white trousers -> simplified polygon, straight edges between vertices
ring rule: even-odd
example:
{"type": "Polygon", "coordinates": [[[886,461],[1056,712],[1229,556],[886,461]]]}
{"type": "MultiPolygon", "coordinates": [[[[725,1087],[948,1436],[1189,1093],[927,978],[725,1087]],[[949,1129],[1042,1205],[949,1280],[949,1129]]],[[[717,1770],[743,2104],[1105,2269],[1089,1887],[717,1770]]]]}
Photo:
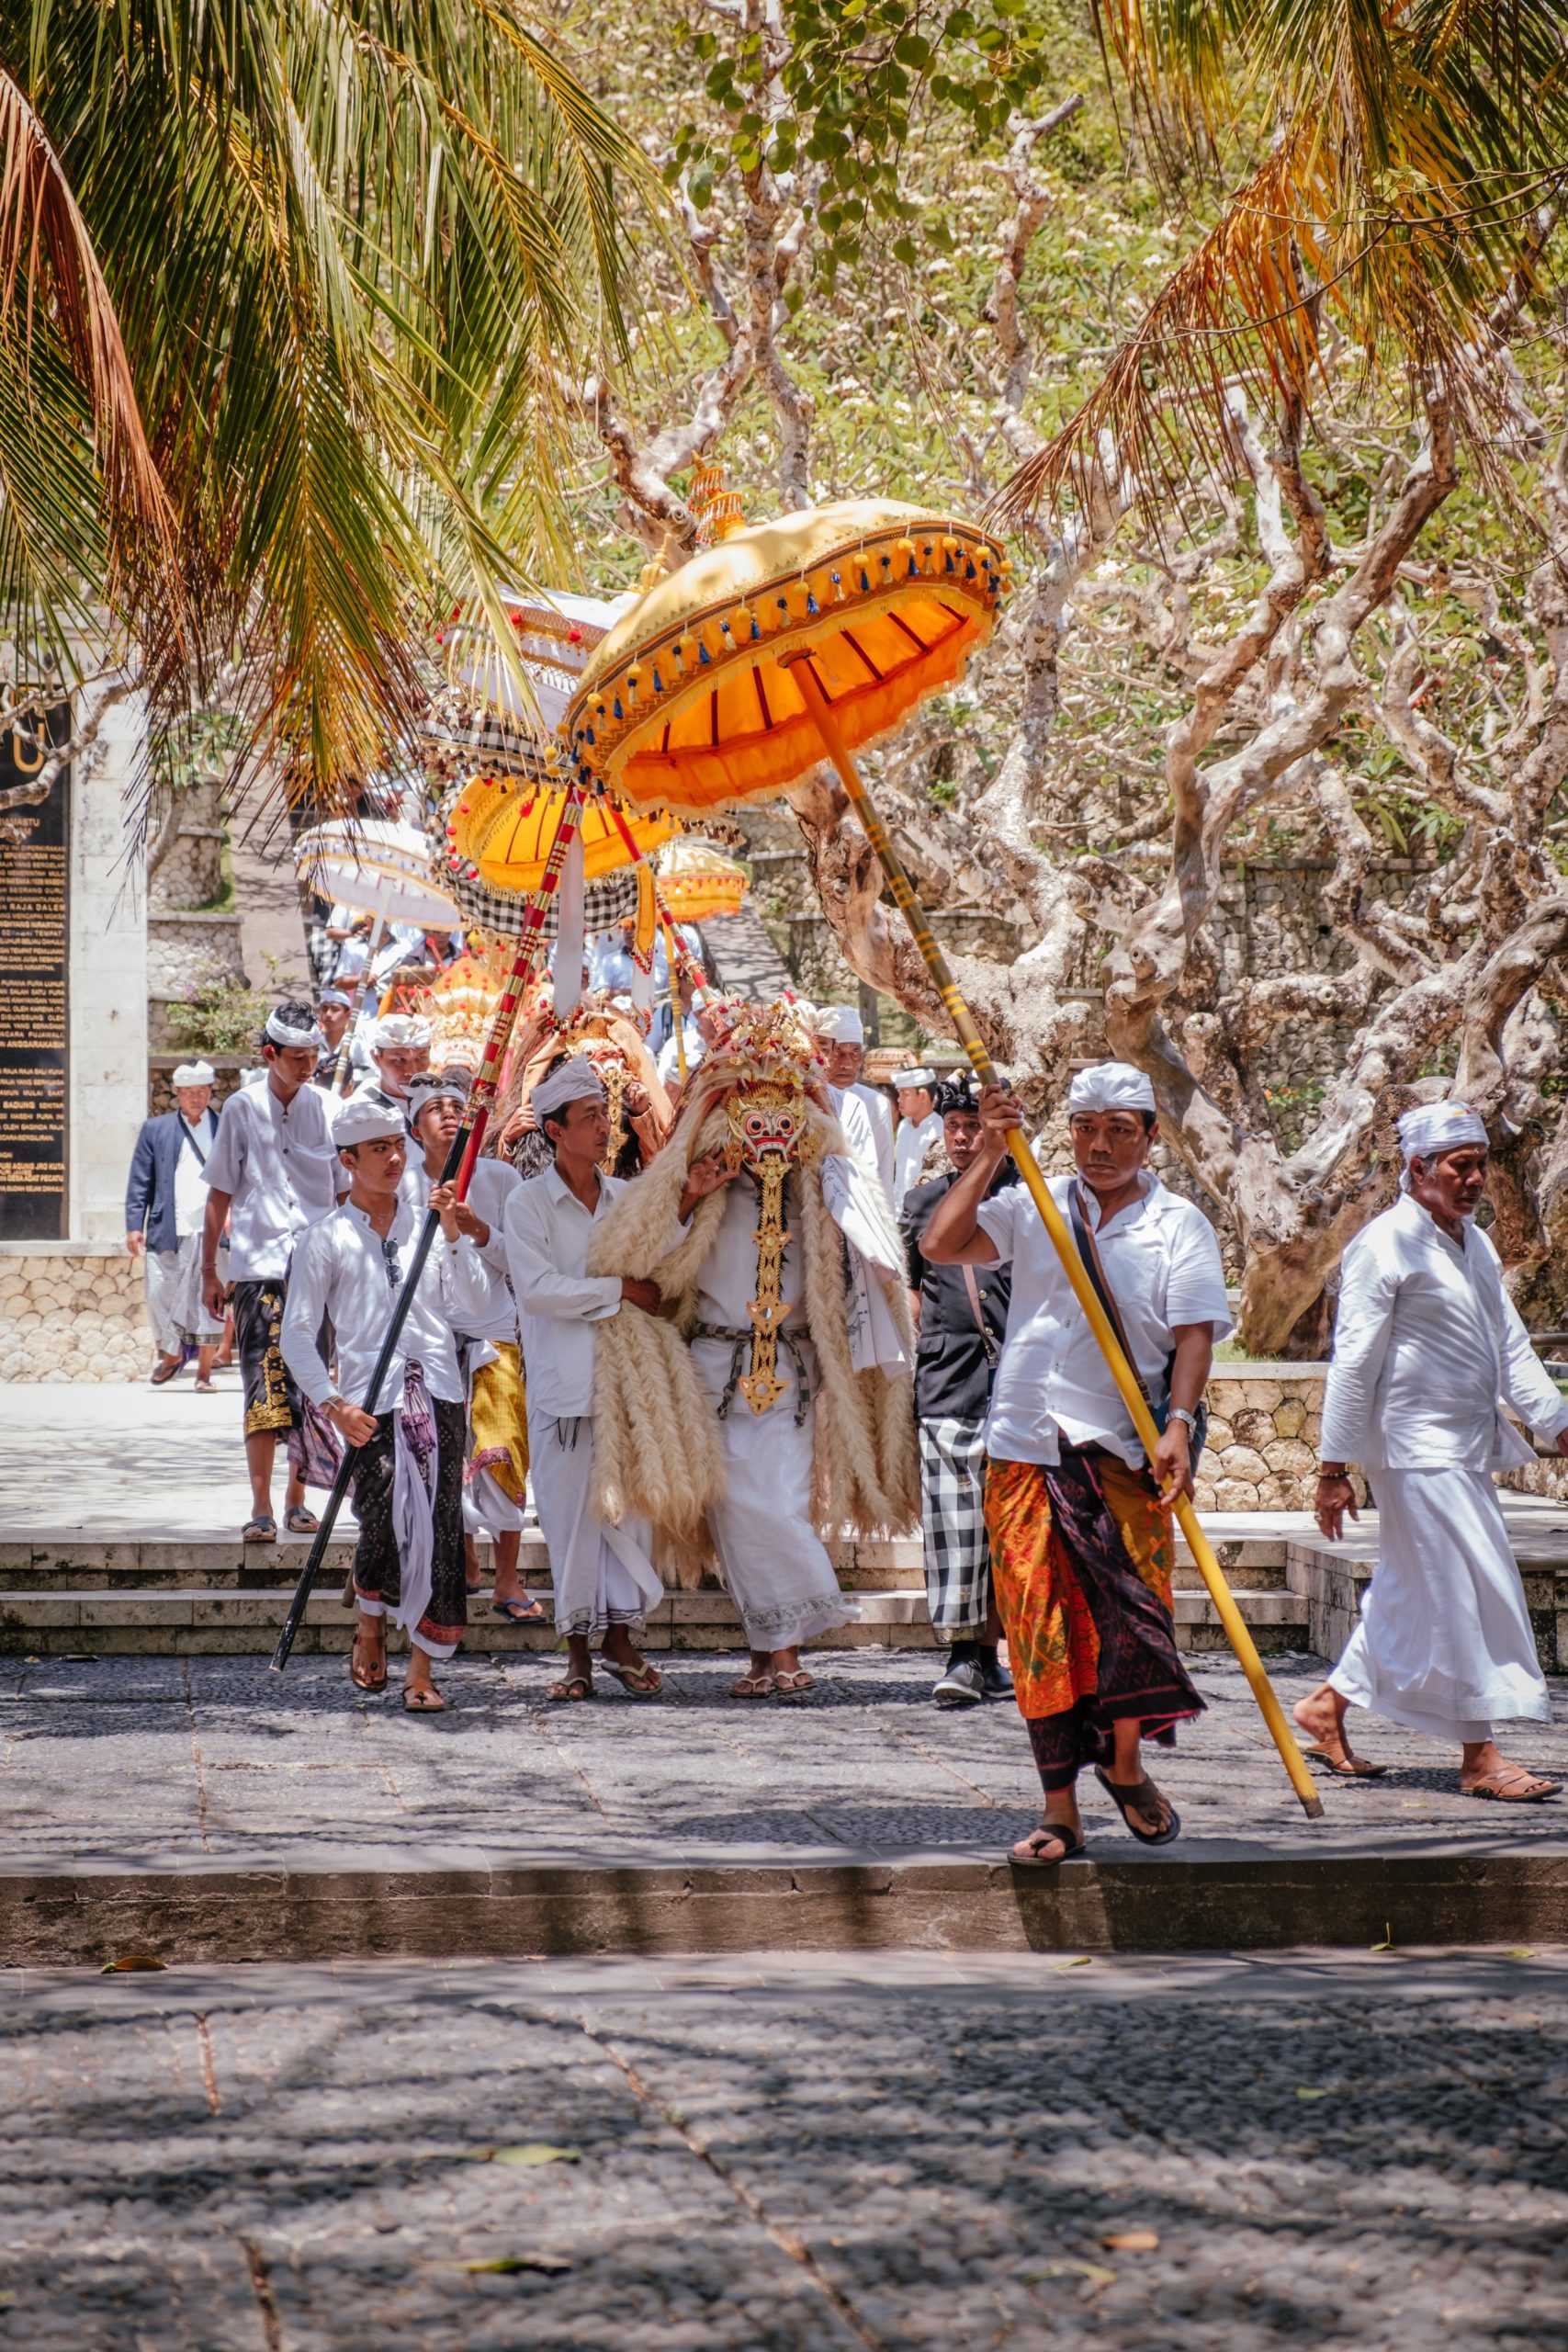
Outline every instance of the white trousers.
{"type": "MultiPolygon", "coordinates": [[[[788,1351],[780,1347],[777,1370],[786,1390],[764,1414],[753,1413],[738,1388],[719,1426],[728,1472],[725,1499],[708,1510],[708,1520],[721,1565],[750,1646],[757,1651],[784,1650],[860,1617],[859,1606],[841,1595],[830,1559],[813,1525],[811,1514],[814,1406],[808,1406],[803,1421],[796,1425],[797,1375],[788,1351]]],[[[729,1378],[734,1349],[728,1341],[695,1340],[692,1351],[694,1363],[716,1409],[729,1378]]],[[[802,1348],[810,1369],[810,1349],[802,1348]]]]}
{"type": "Polygon", "coordinates": [[[594,1635],[615,1623],[637,1624],[664,1596],[664,1588],[650,1557],[651,1530],[647,1519],[629,1516],[615,1526],[594,1516],[590,1502],[593,1457],[592,1419],[588,1416],[563,1420],[528,1410],[530,1476],[540,1528],[549,1554],[558,1634],[594,1635]]]}
{"type": "Polygon", "coordinates": [[[1475,1743],[1490,1738],[1494,1718],[1551,1719],[1550,1701],[1496,1489],[1485,1473],[1453,1468],[1371,1473],[1379,1518],[1380,1557],[1355,1631],[1329,1680],[1346,1700],[1420,1732],[1452,1742],[1475,1743]]]}
{"type": "Polygon", "coordinates": [[[181,1354],[186,1334],[205,1344],[222,1337],[222,1322],[214,1322],[201,1300],[200,1268],[201,1233],[192,1232],[172,1251],[147,1251],[144,1258],[146,1306],[157,1349],[164,1356],[181,1354]]]}

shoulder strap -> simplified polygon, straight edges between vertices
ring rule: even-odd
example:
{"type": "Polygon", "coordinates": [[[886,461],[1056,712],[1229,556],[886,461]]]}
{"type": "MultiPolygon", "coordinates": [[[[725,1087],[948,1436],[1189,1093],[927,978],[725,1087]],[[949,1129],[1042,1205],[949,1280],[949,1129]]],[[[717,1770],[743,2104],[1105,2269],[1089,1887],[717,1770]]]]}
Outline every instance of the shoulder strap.
{"type": "Polygon", "coordinates": [[[187,1140],[197,1162],[198,1170],[206,1167],[207,1154],[202,1148],[194,1131],[186,1120],[183,1114],[176,1112],[182,1139],[181,1149],[187,1140]]]}
{"type": "Polygon", "coordinates": [[[976,1275],[972,1265],[964,1264],[961,1269],[969,1305],[981,1338],[987,1363],[994,1364],[997,1360],[996,1343],[986,1322],[978,1291],[976,1275]]]}
{"type": "Polygon", "coordinates": [[[1104,1275],[1094,1238],[1081,1209],[1078,1182],[1075,1178],[1067,1190],[1075,1242],[1096,1295],[1109,1319],[1145,1404],[1153,1405],[1137,1362],[1128,1341],[1116,1302],[1104,1275]]]}

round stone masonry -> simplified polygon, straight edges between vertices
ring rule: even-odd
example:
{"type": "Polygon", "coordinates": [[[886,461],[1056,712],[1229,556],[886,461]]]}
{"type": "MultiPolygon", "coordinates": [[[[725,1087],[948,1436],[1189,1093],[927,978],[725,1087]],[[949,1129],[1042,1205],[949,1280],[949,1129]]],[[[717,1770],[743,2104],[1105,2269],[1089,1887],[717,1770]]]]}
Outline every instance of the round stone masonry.
{"type": "Polygon", "coordinates": [[[143,1271],[118,1245],[0,1257],[0,1383],[134,1382],[144,1376],[152,1359],[152,1340],[145,1315],[143,1271]]]}

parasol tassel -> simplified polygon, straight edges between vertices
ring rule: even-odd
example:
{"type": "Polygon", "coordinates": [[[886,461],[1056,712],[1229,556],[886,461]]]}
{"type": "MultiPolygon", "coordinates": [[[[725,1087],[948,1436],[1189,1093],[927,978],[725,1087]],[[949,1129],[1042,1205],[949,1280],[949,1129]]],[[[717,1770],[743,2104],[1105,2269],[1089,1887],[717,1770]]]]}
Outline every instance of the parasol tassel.
{"type": "Polygon", "coordinates": [[[581,830],[575,831],[562,869],[558,903],[558,918],[554,972],[554,1012],[558,1022],[568,1022],[581,1001],[585,934],[585,854],[581,830]]]}
{"type": "Polygon", "coordinates": [[[633,967],[632,1000],[635,1009],[651,1013],[655,999],[654,965],[658,916],[658,907],[653,869],[644,859],[636,867],[637,897],[632,944],[633,967]]]}

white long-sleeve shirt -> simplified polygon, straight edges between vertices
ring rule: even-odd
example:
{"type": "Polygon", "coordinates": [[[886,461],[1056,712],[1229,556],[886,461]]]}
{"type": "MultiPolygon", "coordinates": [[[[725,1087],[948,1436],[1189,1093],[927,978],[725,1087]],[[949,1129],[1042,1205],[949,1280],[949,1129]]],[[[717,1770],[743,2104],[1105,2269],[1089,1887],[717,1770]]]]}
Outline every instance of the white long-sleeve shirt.
{"type": "Polygon", "coordinates": [[[877,1089],[859,1081],[844,1091],[863,1106],[873,1139],[874,1160],[873,1170],[891,1195],[895,1176],[895,1113],[886,1095],[877,1089]]]}
{"type": "MultiPolygon", "coordinates": [[[[459,1318],[458,1328],[465,1338],[515,1345],[519,1337],[517,1310],[510,1285],[504,1234],[504,1216],[507,1204],[522,1181],[511,1165],[491,1158],[480,1158],[474,1168],[467,1200],[489,1229],[489,1240],[476,1246],[479,1276],[488,1301],[484,1314],[472,1321],[459,1318]]],[[[422,1217],[427,1209],[433,1182],[414,1145],[399,1191],[422,1217]]]]}
{"type": "Polygon", "coordinates": [[[559,1419],[576,1419],[592,1411],[595,1344],[594,1324],[621,1311],[621,1278],[586,1274],[586,1260],[592,1224],[604,1215],[623,1186],[619,1180],[601,1175],[598,1201],[592,1214],[581,1204],[553,1166],[518,1185],[507,1202],[503,1222],[507,1260],[520,1322],[529,1412],[559,1419]]]}
{"type": "MultiPolygon", "coordinates": [[[[279,1341],[284,1359],[298,1385],[315,1403],[323,1404],[335,1391],[316,1343],[323,1314],[330,1314],[336,1338],[339,1374],[336,1387],[350,1402],[361,1405],[423,1221],[407,1200],[400,1200],[386,1244],[365,1214],[346,1200],[333,1214],[310,1227],[296,1249],[279,1341]]],[[[377,1414],[396,1411],[401,1404],[406,1363],[419,1363],[433,1397],[462,1403],[465,1392],[457,1361],[454,1326],[469,1329],[468,1317],[484,1312],[489,1291],[472,1243],[464,1238],[452,1245],[437,1231],[376,1406],[377,1414]]]]}
{"type": "Polygon", "coordinates": [[[1357,1236],[1346,1252],[1322,1424],[1321,1453],[1328,1461],[1354,1461],[1365,1469],[1461,1468],[1479,1472],[1529,1459],[1528,1448],[1500,1423],[1499,1398],[1549,1442],[1568,1424],[1568,1408],[1533,1351],[1521,1318],[1503,1288],[1501,1261],[1486,1235],[1466,1219],[1462,1250],[1414,1198],[1405,1193],[1357,1236]]]}
{"type": "Polygon", "coordinates": [[[920,1120],[905,1119],[900,1122],[895,1136],[893,1196],[895,1210],[901,1214],[905,1199],[912,1187],[922,1180],[922,1171],[927,1152],[943,1138],[943,1122],[934,1109],[920,1120]]]}

